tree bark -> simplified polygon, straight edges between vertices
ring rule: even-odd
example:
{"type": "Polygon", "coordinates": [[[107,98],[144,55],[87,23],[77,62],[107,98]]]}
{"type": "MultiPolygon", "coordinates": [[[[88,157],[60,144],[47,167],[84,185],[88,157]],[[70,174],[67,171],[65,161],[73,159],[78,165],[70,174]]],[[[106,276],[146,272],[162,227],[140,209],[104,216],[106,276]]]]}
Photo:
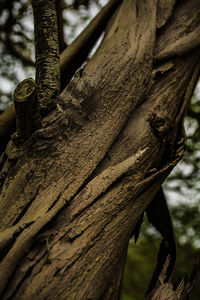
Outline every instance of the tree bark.
{"type": "Polygon", "coordinates": [[[199,25],[199,4],[197,0],[177,2],[174,6],[174,1],[150,1],[124,0],[121,5],[98,51],[82,70],[77,72],[74,78],[64,90],[56,103],[56,108],[42,120],[42,127],[34,132],[14,162],[3,156],[1,164],[0,237],[1,260],[0,267],[0,299],[119,299],[119,290],[114,290],[114,285],[120,286],[124,256],[131,233],[143,213],[154,198],[164,180],[184,153],[185,141],[182,126],[183,117],[191,97],[199,75],[200,65],[200,55],[197,29],[199,25]]]}
{"type": "Polygon", "coordinates": [[[56,96],[58,96],[60,92],[60,71],[59,48],[58,27],[56,5],[56,0],[32,0],[33,11],[34,19],[35,43],[36,61],[36,93],[39,111],[45,111],[45,112],[50,110],[55,106],[55,102],[56,96]]]}

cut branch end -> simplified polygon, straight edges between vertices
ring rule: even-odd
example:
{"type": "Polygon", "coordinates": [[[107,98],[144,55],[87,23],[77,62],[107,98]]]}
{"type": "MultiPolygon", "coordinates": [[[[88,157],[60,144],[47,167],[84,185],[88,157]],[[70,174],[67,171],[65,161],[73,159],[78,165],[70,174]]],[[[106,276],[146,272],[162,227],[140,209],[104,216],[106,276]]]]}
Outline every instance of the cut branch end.
{"type": "Polygon", "coordinates": [[[35,89],[35,82],[32,78],[28,78],[23,81],[19,84],[15,90],[14,95],[14,101],[16,116],[16,127],[17,135],[21,141],[24,141],[28,139],[32,133],[34,129],[34,117],[36,113],[35,89]]]}

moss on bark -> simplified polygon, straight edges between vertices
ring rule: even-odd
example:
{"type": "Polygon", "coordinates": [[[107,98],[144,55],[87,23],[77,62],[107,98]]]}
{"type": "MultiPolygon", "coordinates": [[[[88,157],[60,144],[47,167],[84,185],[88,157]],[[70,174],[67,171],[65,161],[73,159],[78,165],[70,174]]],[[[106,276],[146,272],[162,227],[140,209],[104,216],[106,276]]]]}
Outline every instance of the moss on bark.
{"type": "Polygon", "coordinates": [[[34,16],[35,36],[36,63],[36,91],[39,110],[42,111],[51,110],[55,105],[55,100],[60,91],[60,62],[59,53],[58,30],[57,21],[56,4],[56,0],[32,0],[34,16]]]}

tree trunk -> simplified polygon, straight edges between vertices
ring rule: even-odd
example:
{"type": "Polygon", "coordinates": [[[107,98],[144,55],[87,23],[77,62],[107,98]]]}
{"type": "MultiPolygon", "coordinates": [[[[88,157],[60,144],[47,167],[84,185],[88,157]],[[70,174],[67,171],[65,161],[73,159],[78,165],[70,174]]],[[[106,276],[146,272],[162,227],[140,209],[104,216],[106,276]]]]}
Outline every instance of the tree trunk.
{"type": "Polygon", "coordinates": [[[1,158],[0,241],[1,257],[0,270],[0,294],[2,300],[7,299],[118,299],[126,250],[130,236],[141,216],[158,192],[162,183],[183,154],[185,143],[182,125],[183,118],[198,78],[200,68],[199,33],[199,0],[185,1],[146,1],[124,0],[117,12],[98,51],[82,70],[77,71],[74,78],[56,100],[56,108],[42,119],[42,127],[34,132],[31,137],[21,145],[16,156],[9,156],[9,146],[1,158]]]}

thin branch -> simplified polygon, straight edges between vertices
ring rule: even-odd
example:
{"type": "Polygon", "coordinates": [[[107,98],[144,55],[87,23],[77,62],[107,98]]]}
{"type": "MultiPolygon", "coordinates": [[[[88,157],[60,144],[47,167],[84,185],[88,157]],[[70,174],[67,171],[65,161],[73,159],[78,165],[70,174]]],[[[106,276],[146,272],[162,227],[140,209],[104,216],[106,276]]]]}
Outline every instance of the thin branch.
{"type": "Polygon", "coordinates": [[[12,104],[9,108],[0,115],[0,141],[1,139],[0,148],[0,156],[5,149],[5,148],[10,138],[10,135],[14,132],[15,128],[15,114],[14,105],[12,104]]]}
{"type": "Polygon", "coordinates": [[[67,46],[67,43],[66,45],[64,37],[64,33],[63,26],[64,28],[63,11],[63,1],[57,0],[56,1],[56,7],[57,15],[58,31],[59,47],[59,52],[62,53],[67,46]]]}
{"type": "Polygon", "coordinates": [[[59,49],[58,34],[57,21],[56,4],[56,0],[34,0],[32,1],[34,20],[35,43],[36,57],[36,94],[38,103],[38,107],[41,112],[45,112],[50,110],[55,107],[55,97],[59,94],[60,90],[60,76],[59,49]]]}
{"type": "MultiPolygon", "coordinates": [[[[61,82],[63,86],[67,84],[70,81],[76,70],[85,60],[91,49],[98,38],[102,32],[105,28],[110,16],[112,15],[121,2],[121,0],[112,0],[105,6],[89,24],[71,45],[62,52],[60,56],[61,82]]],[[[12,117],[11,116],[12,123],[15,119],[15,114],[14,110],[10,110],[10,108],[8,108],[12,117]]]]}
{"type": "Polygon", "coordinates": [[[25,65],[31,66],[35,66],[35,64],[29,56],[20,46],[13,43],[10,39],[5,39],[7,40],[2,40],[6,46],[11,55],[15,56],[17,59],[21,60],[21,62],[25,65]]]}

